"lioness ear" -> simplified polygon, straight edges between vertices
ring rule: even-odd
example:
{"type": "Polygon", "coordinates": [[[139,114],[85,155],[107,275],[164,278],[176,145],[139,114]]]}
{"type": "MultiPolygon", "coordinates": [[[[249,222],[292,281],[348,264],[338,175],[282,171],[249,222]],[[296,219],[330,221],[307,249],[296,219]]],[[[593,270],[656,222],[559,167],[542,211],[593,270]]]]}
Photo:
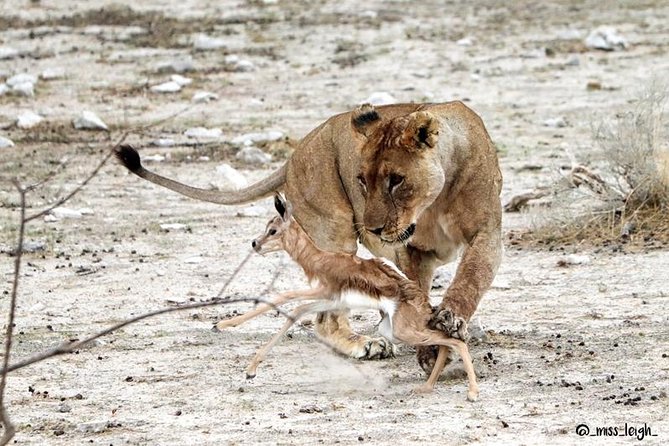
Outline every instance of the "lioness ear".
{"type": "Polygon", "coordinates": [[[366,138],[370,135],[376,126],[381,122],[381,118],[375,109],[371,104],[363,104],[351,113],[351,125],[355,132],[366,138]]]}
{"type": "Polygon", "coordinates": [[[412,146],[421,149],[435,147],[438,139],[439,131],[439,123],[437,117],[428,112],[421,111],[412,113],[409,117],[409,121],[403,133],[402,140],[407,146],[412,146]]]}

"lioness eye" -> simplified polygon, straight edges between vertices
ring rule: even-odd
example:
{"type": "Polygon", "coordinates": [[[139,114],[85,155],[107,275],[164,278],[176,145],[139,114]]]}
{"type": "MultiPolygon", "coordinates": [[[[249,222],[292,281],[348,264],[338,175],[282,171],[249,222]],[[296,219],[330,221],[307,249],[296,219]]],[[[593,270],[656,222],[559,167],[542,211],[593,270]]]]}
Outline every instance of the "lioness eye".
{"type": "Polygon", "coordinates": [[[365,190],[365,193],[367,189],[366,185],[366,182],[363,176],[359,174],[357,178],[360,185],[364,192],[365,190]]]}
{"type": "Polygon", "coordinates": [[[276,234],[277,233],[276,229],[270,229],[269,231],[269,235],[272,236],[276,234]]]}
{"type": "Polygon", "coordinates": [[[391,193],[395,188],[403,183],[404,179],[404,177],[400,175],[396,174],[391,174],[389,177],[389,189],[391,193]]]}

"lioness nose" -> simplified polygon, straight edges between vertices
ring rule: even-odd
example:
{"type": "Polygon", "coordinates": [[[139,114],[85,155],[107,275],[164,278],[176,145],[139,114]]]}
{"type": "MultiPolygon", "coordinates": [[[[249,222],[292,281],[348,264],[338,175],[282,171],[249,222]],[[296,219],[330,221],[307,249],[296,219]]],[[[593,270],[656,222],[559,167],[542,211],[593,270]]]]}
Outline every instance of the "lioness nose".
{"type": "Polygon", "coordinates": [[[376,228],[372,229],[369,229],[373,234],[378,235],[380,236],[383,230],[383,226],[381,227],[376,228]]]}

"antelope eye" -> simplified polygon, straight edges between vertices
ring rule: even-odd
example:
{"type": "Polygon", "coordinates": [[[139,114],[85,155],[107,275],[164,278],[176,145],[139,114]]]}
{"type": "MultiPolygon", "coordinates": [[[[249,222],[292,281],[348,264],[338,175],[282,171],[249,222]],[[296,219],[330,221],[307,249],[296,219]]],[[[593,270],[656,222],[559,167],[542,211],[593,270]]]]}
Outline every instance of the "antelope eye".
{"type": "Polygon", "coordinates": [[[275,235],[277,232],[277,230],[275,229],[270,229],[268,233],[271,236],[275,235]]]}
{"type": "Polygon", "coordinates": [[[389,179],[389,189],[392,193],[393,190],[404,182],[404,177],[400,175],[396,174],[390,174],[389,179]]]}

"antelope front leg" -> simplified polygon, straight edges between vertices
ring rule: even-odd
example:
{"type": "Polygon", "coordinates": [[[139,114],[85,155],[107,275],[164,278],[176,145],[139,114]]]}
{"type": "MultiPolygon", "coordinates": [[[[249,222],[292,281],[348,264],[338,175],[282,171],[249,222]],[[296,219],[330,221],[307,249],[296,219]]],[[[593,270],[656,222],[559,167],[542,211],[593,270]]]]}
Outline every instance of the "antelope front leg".
{"type": "Polygon", "coordinates": [[[324,293],[324,287],[318,287],[313,289],[301,290],[294,290],[282,293],[273,300],[271,301],[271,305],[266,304],[262,304],[251,310],[241,315],[225,320],[220,321],[214,326],[218,330],[222,330],[229,327],[235,327],[259,315],[271,310],[284,303],[293,300],[302,300],[315,298],[324,293]]]}
{"type": "Polygon", "coordinates": [[[263,361],[269,352],[295,322],[306,313],[315,312],[320,310],[324,307],[324,302],[315,302],[302,305],[296,308],[290,315],[280,330],[258,351],[247,368],[246,373],[247,380],[255,377],[258,365],[263,361]]]}
{"type": "Polygon", "coordinates": [[[449,353],[448,347],[440,346],[436,360],[431,373],[426,383],[423,384],[414,389],[414,392],[419,393],[430,393],[433,391],[434,387],[446,364],[449,353]]]}

